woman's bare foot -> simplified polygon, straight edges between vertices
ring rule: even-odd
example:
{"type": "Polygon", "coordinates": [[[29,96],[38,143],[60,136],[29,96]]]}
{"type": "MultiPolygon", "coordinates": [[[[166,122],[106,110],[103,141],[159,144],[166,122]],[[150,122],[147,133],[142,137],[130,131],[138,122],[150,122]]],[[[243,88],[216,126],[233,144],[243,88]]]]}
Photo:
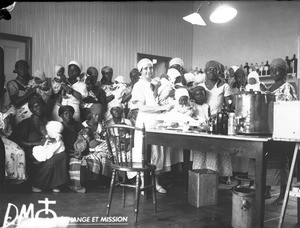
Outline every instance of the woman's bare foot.
{"type": "Polygon", "coordinates": [[[231,184],[231,180],[230,176],[228,176],[226,182],[227,185],[230,185],[231,184]]]}
{"type": "Polygon", "coordinates": [[[272,197],[270,192],[265,192],[265,199],[270,199],[272,197]]]}
{"type": "Polygon", "coordinates": [[[281,206],[283,204],[284,196],[279,195],[279,197],[275,200],[274,201],[272,204],[275,206],[281,206]]]}

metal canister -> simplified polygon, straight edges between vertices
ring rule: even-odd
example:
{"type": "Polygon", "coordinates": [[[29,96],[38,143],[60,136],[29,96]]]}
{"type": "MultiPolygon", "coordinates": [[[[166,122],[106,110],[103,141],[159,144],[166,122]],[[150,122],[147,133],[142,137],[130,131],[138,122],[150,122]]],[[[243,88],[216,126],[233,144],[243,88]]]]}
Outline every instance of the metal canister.
{"type": "Polygon", "coordinates": [[[263,93],[255,91],[255,92],[251,91],[247,91],[236,95],[235,114],[236,114],[237,124],[236,129],[236,133],[247,134],[273,134],[273,113],[275,98],[275,96],[269,93],[263,93]]]}
{"type": "Polygon", "coordinates": [[[233,228],[250,228],[254,227],[254,202],[255,190],[250,188],[244,187],[234,187],[232,190],[232,222],[231,224],[233,228]]]}

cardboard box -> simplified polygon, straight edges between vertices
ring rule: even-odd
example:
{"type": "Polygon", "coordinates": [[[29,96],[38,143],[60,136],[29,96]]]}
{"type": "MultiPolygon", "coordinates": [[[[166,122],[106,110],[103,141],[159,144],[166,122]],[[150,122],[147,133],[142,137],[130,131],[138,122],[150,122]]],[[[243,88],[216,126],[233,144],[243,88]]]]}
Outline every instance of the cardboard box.
{"type": "Polygon", "coordinates": [[[202,206],[215,205],[217,205],[218,199],[218,173],[214,171],[205,169],[201,169],[197,170],[190,170],[189,172],[188,187],[188,203],[198,208],[202,206]]]}
{"type": "Polygon", "coordinates": [[[273,137],[274,139],[295,140],[300,140],[300,101],[280,101],[274,103],[274,108],[273,137]]]}

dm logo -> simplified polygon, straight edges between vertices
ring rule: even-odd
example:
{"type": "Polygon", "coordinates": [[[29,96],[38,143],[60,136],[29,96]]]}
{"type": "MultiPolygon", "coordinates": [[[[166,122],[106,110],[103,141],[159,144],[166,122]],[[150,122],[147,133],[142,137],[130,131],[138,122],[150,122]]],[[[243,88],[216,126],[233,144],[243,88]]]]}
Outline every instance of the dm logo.
{"type": "Polygon", "coordinates": [[[14,8],[16,4],[17,3],[12,0],[5,0],[3,1],[1,0],[0,5],[0,21],[1,19],[10,20],[11,18],[10,12],[14,9],[14,8]]]}

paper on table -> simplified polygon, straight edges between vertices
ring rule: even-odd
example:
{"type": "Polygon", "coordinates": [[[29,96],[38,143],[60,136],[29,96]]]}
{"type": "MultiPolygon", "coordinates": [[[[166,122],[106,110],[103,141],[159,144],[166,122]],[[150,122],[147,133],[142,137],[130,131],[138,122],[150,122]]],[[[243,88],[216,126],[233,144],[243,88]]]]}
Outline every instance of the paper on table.
{"type": "Polygon", "coordinates": [[[189,124],[189,126],[199,126],[199,125],[198,121],[187,115],[181,113],[173,112],[168,112],[160,114],[157,116],[157,120],[161,121],[170,122],[186,123],[187,121],[189,124]]]}

